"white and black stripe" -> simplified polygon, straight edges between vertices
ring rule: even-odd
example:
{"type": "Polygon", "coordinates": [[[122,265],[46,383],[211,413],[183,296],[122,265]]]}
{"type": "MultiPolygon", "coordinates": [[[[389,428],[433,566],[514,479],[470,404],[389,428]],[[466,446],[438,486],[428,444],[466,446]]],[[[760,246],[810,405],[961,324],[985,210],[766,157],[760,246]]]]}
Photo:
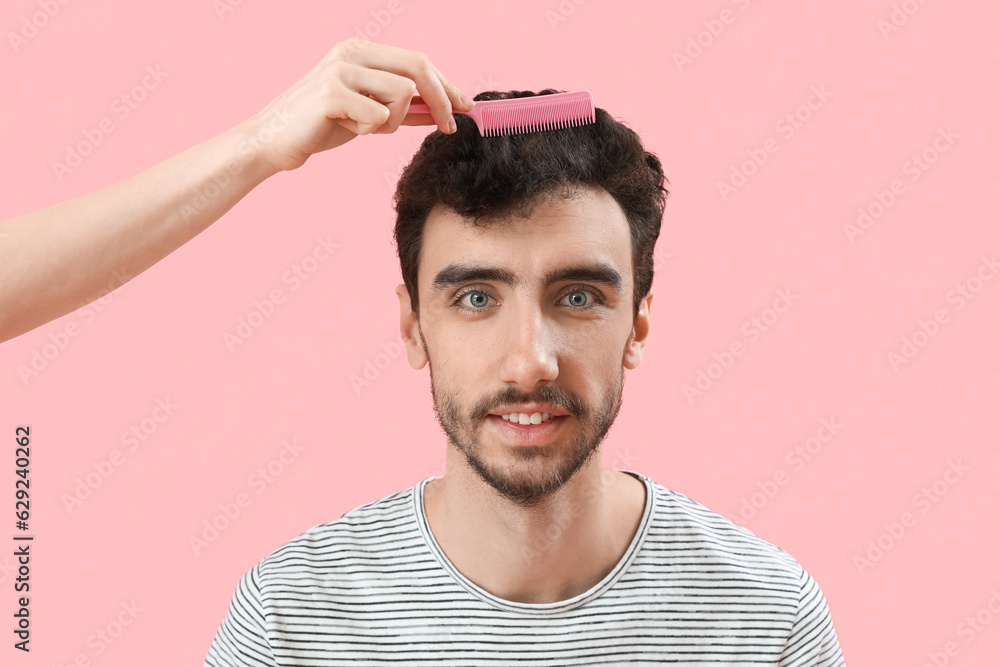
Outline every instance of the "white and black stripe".
{"type": "Polygon", "coordinates": [[[616,568],[591,590],[568,600],[546,604],[517,603],[497,598],[466,579],[449,563],[430,533],[423,510],[422,493],[428,478],[407,489],[355,509],[335,521],[313,528],[270,554],[242,577],[204,664],[208,666],[458,665],[467,666],[539,666],[668,664],[683,667],[712,664],[829,667],[845,665],[825,598],[816,582],[790,555],[685,496],[633,472],[645,484],[649,501],[634,539],[616,568]]]}

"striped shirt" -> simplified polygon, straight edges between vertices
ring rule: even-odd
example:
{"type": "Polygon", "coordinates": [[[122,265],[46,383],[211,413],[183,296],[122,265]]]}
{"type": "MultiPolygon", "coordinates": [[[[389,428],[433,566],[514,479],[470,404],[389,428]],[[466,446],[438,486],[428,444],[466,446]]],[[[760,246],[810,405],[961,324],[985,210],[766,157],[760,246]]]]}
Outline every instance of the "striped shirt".
{"type": "Polygon", "coordinates": [[[431,479],[348,512],[339,519],[313,528],[268,555],[241,578],[206,659],[206,666],[460,665],[464,666],[645,665],[662,663],[682,667],[711,664],[798,667],[839,667],[845,665],[825,597],[814,579],[786,552],[685,496],[668,489],[639,473],[629,472],[645,483],[647,503],[637,532],[620,561],[605,578],[589,590],[565,601],[541,604],[513,602],[492,595],[463,576],[449,561],[432,536],[423,507],[423,488],[431,479]]]}

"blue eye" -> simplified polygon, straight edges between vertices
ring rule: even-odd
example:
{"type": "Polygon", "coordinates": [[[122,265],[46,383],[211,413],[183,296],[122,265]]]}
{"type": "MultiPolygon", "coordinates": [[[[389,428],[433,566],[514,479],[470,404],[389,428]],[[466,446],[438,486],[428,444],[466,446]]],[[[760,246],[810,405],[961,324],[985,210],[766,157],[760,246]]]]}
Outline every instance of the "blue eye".
{"type": "Polygon", "coordinates": [[[466,310],[483,310],[491,297],[484,292],[477,290],[469,290],[461,294],[456,302],[458,305],[466,310]],[[470,296],[472,297],[469,301],[472,308],[463,305],[466,296],[470,296]]]}
{"type": "MultiPolygon", "coordinates": [[[[567,294],[564,298],[569,297],[572,304],[572,297],[575,295],[584,295],[588,297],[587,302],[588,302],[592,299],[588,299],[593,295],[587,291],[581,289],[577,289],[567,294]]],[[[587,309],[593,306],[586,305],[586,303],[582,303],[578,300],[572,305],[580,307],[579,309],[587,309]]]]}

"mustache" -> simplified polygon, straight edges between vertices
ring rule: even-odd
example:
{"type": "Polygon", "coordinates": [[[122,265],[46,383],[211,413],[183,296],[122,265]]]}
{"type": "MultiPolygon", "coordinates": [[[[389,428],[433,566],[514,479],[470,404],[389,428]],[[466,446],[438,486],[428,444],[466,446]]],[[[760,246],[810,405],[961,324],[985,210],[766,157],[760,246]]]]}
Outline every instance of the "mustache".
{"type": "Polygon", "coordinates": [[[529,403],[548,403],[559,407],[565,410],[574,417],[580,417],[588,412],[586,404],[576,395],[552,386],[545,386],[536,391],[529,393],[522,392],[512,387],[508,387],[491,396],[479,400],[472,409],[472,420],[480,420],[485,418],[495,409],[503,405],[529,403]]]}

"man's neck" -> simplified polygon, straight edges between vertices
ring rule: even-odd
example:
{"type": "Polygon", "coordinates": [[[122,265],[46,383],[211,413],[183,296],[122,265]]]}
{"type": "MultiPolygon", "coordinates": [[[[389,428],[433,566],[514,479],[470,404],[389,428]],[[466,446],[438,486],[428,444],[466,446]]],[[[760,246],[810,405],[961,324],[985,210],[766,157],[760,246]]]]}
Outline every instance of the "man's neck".
{"type": "Polygon", "coordinates": [[[461,456],[449,451],[447,475],[424,486],[425,514],[435,539],[453,565],[469,580],[497,597],[515,602],[548,603],[569,599],[590,589],[604,578],[620,561],[637,531],[646,503],[645,485],[633,475],[601,468],[599,452],[558,491],[538,505],[526,509],[503,498],[476,476],[461,456]]]}

